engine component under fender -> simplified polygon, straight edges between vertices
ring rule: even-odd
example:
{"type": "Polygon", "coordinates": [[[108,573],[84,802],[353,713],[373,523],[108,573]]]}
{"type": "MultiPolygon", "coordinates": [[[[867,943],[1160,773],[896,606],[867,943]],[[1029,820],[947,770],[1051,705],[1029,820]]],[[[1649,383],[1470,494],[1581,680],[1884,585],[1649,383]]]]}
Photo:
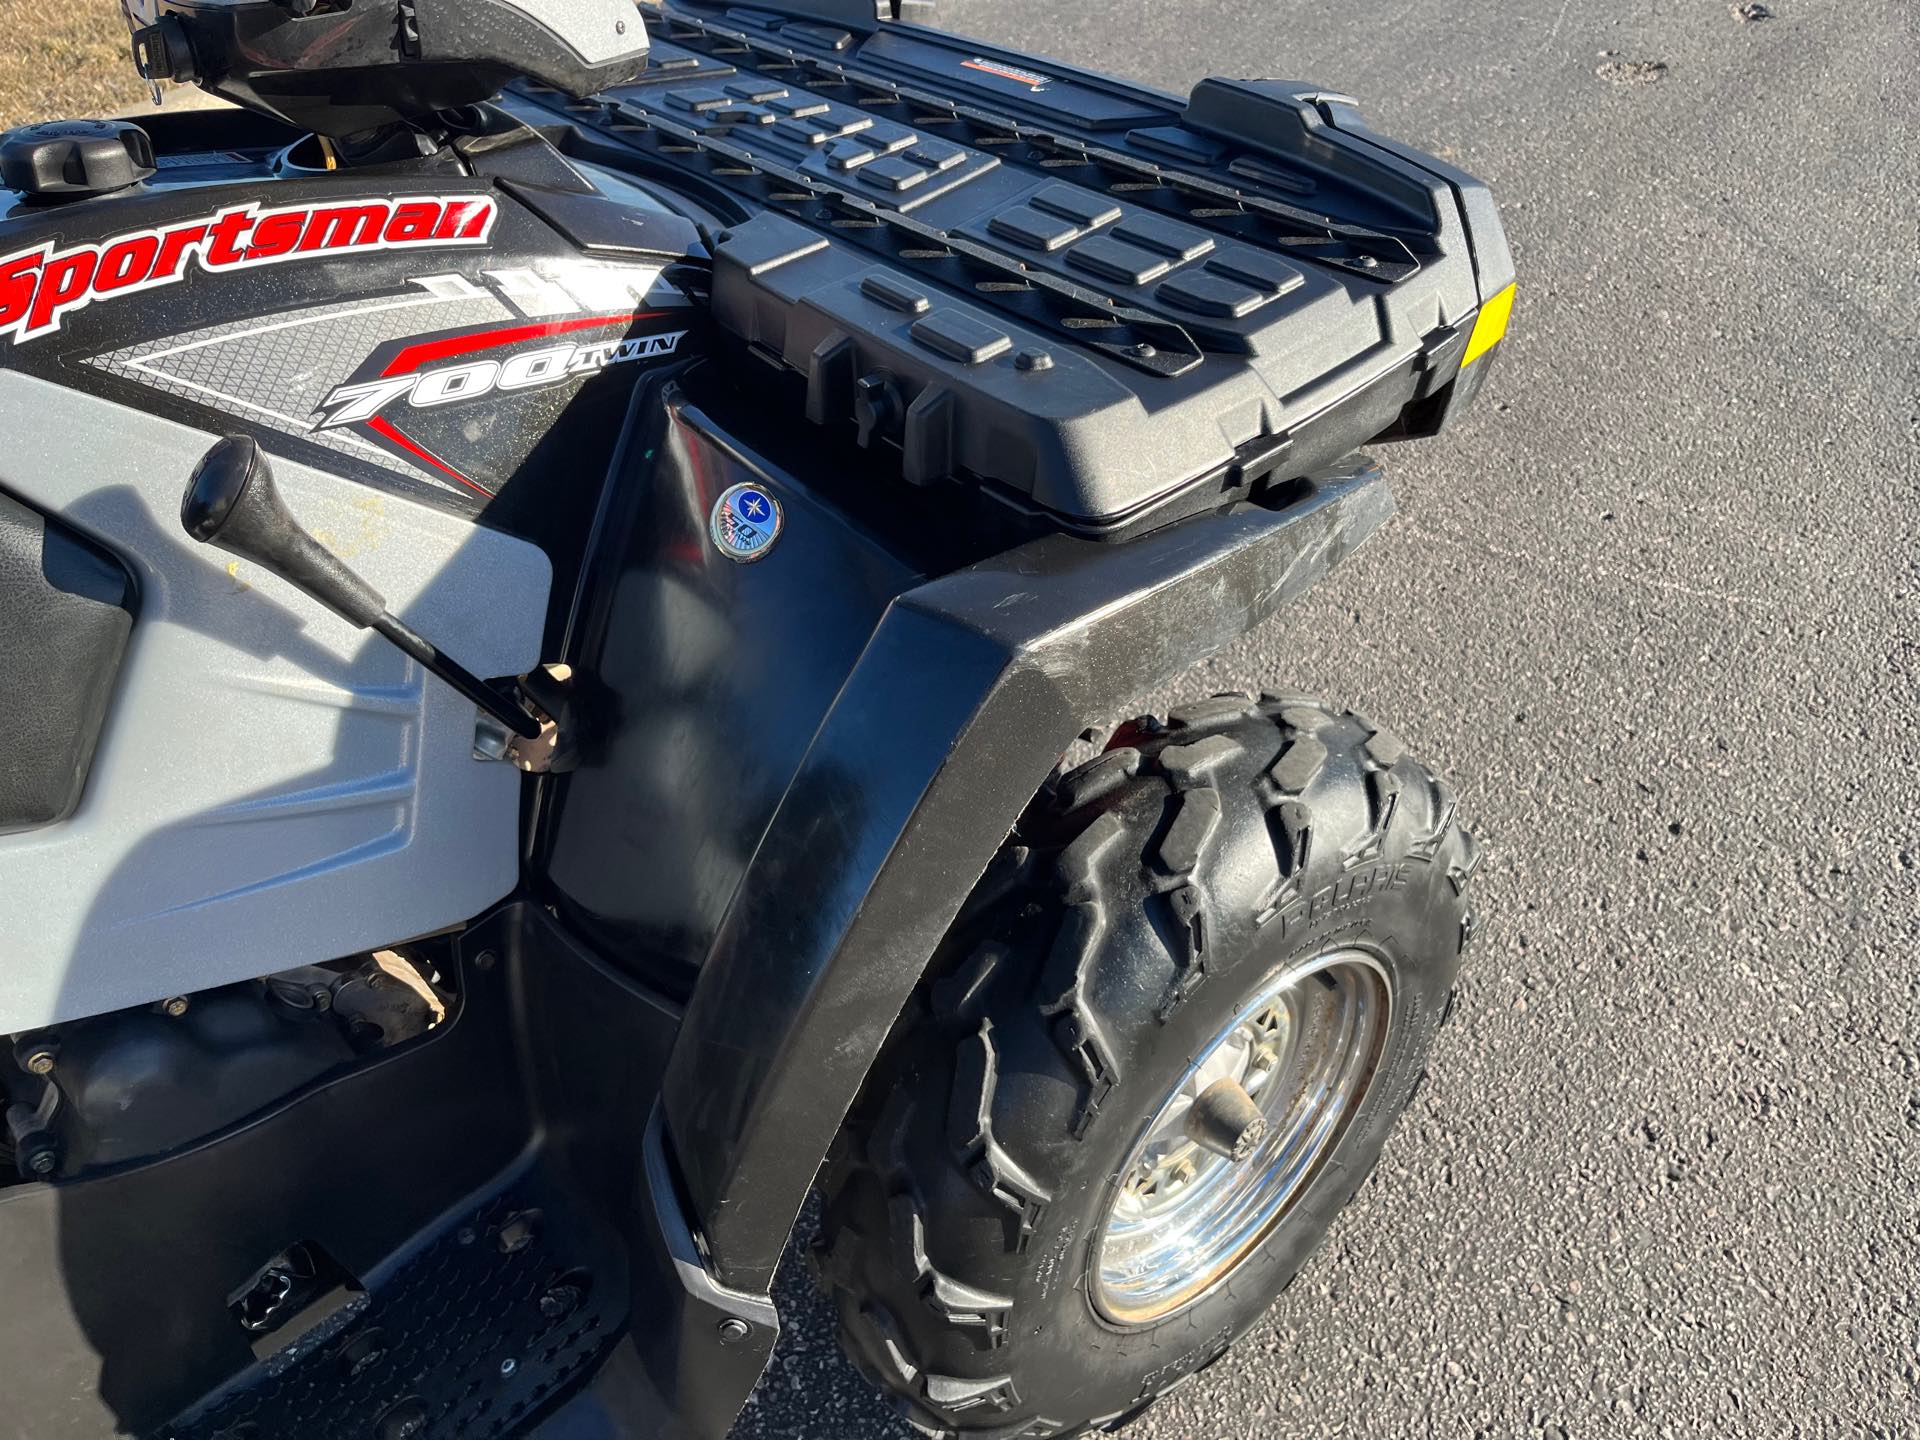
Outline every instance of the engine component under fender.
{"type": "Polygon", "coordinates": [[[176,1150],[252,1114],[370,1051],[388,1048],[424,1033],[446,1013],[445,1002],[409,963],[392,956],[347,967],[304,967],[267,978],[57,1027],[15,1041],[15,1062],[56,1097],[32,1130],[37,1154],[57,1144],[58,1160],[37,1172],[71,1176],[176,1150]]]}

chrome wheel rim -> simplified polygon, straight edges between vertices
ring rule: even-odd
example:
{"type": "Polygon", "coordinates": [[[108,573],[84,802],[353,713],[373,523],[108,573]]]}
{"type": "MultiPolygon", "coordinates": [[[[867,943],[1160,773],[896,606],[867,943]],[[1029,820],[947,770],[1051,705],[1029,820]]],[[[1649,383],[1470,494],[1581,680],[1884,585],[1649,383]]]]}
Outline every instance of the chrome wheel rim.
{"type": "Polygon", "coordinates": [[[1234,1018],[1204,1047],[1149,1123],[1121,1171],[1096,1250],[1092,1291],[1097,1308],[1110,1323],[1129,1327],[1157,1323],[1199,1301],[1223,1284],[1284,1219],[1341,1138],[1372,1084],[1387,1033],[1391,996],[1386,973],[1374,957],[1358,949],[1341,949],[1279,972],[1237,1010],[1234,1018]],[[1239,1154],[1222,1153],[1212,1109],[1223,1092],[1239,1106],[1228,1113],[1245,1116],[1239,1154]]]}

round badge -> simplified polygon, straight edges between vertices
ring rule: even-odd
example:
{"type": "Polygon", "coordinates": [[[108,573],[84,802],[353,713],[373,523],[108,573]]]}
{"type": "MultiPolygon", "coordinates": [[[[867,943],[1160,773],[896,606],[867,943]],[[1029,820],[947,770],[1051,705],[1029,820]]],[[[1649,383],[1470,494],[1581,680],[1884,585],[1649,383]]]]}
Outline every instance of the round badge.
{"type": "Polygon", "coordinates": [[[712,512],[710,530],[714,545],[728,558],[741,563],[756,561],[768,554],[781,532],[784,521],[781,508],[768,490],[756,484],[741,484],[730,487],[719,497],[712,512]]]}

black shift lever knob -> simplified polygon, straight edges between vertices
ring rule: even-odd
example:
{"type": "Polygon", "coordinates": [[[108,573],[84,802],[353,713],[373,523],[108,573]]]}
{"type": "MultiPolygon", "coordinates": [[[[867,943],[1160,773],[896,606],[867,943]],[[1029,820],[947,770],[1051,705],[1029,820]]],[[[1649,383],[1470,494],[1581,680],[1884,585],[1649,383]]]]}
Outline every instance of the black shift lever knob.
{"type": "Polygon", "coordinates": [[[386,613],[385,599],[315,539],[293,518],[276,487],[269,460],[252,438],[230,436],[217,443],[194,470],[182,502],[181,521],[189,536],[251,561],[280,576],[357,627],[370,628],[386,613]]]}

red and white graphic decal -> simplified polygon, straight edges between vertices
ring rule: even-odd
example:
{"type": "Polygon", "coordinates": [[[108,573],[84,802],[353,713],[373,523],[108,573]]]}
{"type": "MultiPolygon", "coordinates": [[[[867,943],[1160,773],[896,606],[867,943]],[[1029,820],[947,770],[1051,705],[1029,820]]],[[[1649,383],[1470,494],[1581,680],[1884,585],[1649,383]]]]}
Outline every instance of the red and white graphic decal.
{"type": "MultiPolygon", "coordinates": [[[[686,331],[577,344],[570,343],[518,353],[505,361],[484,360],[388,375],[369,381],[337,387],[321,405],[322,420],[313,428],[323,430],[369,421],[404,400],[411,409],[427,409],[493,394],[541,388],[609,368],[674,354],[686,331]]],[[[550,333],[566,327],[536,326],[530,331],[550,333]]],[[[588,322],[585,328],[602,328],[605,322],[588,322]]]]}
{"type": "Polygon", "coordinates": [[[631,335],[634,325],[662,317],[663,311],[631,311],[624,313],[524,323],[420,340],[404,347],[371,376],[337,387],[320,403],[315,431],[357,426],[414,460],[484,496],[492,493],[459,468],[398,427],[389,411],[429,410],[499,394],[529,391],[582,380],[610,367],[671,356],[687,331],[631,335]],[[467,358],[544,339],[563,342],[517,352],[505,360],[467,358]],[[567,338],[586,335],[600,337],[586,340],[567,338]]]}
{"type": "Polygon", "coordinates": [[[66,316],[90,304],[147,291],[182,280],[194,268],[209,274],[224,274],[260,266],[370,252],[487,245],[499,210],[491,196],[469,195],[365,199],[269,210],[251,204],[227,208],[208,218],[129,233],[101,243],[55,250],[50,242],[0,259],[0,335],[20,344],[57,331],[66,316]]]}

